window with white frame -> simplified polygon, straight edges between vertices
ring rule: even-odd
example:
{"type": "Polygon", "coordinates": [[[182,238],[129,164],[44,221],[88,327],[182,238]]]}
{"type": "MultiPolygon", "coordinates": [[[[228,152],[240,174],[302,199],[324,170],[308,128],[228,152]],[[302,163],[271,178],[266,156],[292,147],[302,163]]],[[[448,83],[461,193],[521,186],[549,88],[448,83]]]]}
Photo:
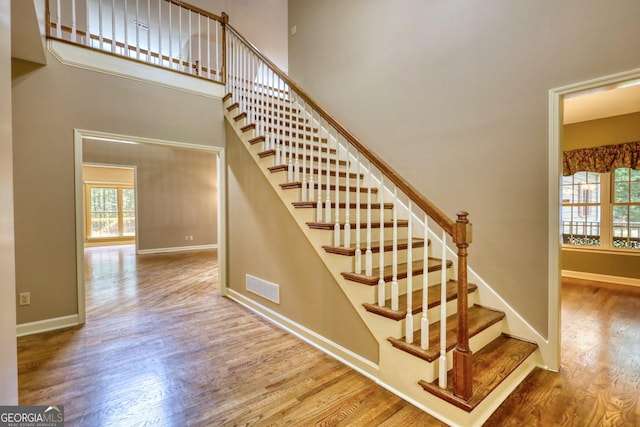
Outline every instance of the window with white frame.
{"type": "Polygon", "coordinates": [[[587,247],[595,249],[605,249],[640,250],[640,171],[627,168],[619,168],[609,173],[578,172],[573,175],[563,177],[562,186],[562,222],[563,244],[579,247],[587,247]]]}
{"type": "Polygon", "coordinates": [[[87,218],[87,226],[86,235],[88,239],[101,239],[130,238],[135,236],[135,191],[132,186],[121,185],[89,184],[86,186],[87,194],[86,200],[87,218]]]}

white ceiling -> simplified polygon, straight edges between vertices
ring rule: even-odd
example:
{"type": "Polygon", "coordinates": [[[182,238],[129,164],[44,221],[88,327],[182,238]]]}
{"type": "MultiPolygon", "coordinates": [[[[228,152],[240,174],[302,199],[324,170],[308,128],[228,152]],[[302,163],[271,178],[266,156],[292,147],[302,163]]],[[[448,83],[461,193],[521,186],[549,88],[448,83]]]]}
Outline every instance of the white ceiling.
{"type": "Polygon", "coordinates": [[[577,95],[565,98],[564,103],[564,124],[568,124],[631,113],[640,111],[640,80],[632,83],[630,82],[612,87],[600,88],[577,95]]]}

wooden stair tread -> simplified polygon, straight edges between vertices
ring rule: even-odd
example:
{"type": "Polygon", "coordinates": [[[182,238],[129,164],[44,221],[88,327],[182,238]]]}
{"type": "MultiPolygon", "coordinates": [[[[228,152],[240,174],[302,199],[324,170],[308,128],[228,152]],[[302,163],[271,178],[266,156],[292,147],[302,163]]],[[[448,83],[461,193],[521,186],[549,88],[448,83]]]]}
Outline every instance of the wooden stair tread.
{"type": "MultiPolygon", "coordinates": [[[[307,144],[307,150],[312,152],[314,154],[313,158],[315,163],[321,162],[323,167],[327,166],[326,165],[326,156],[324,157],[316,155],[319,151],[323,153],[327,152],[326,148],[319,150],[315,147],[313,147],[307,144]]],[[[273,149],[269,149],[258,152],[258,156],[261,158],[267,158],[265,157],[275,156],[277,150],[273,149]]],[[[284,156],[288,158],[289,154],[288,150],[285,150],[284,156]]],[[[305,154],[302,153],[298,154],[298,158],[302,158],[305,154]]],[[[336,155],[334,150],[329,152],[332,155],[336,155]]],[[[311,154],[307,154],[307,159],[311,158],[311,154]]],[[[314,169],[314,173],[318,170],[317,165],[314,169]]],[[[300,147],[299,151],[303,151],[304,147],[300,147]]],[[[341,164],[345,164],[346,166],[346,162],[341,160],[341,164]]],[[[329,163],[332,163],[331,157],[329,163]]],[[[293,158],[295,158],[295,154],[294,152],[293,158]]],[[[334,160],[333,164],[335,164],[334,160]]]]}
{"type": "Polygon", "coordinates": [[[233,96],[231,92],[227,92],[229,93],[226,93],[222,99],[223,102],[225,102],[233,96]]]}
{"type": "Polygon", "coordinates": [[[432,384],[421,379],[419,383],[423,389],[464,410],[470,412],[476,407],[537,349],[537,344],[503,334],[473,354],[473,383],[472,387],[473,393],[470,399],[466,401],[453,394],[453,375],[451,370],[447,373],[448,383],[447,389],[440,389],[437,378],[432,384]]]}
{"type": "MultiPolygon", "coordinates": [[[[352,243],[348,248],[324,245],[323,247],[327,253],[330,253],[347,256],[355,256],[356,244],[352,243]]],[[[412,248],[424,248],[424,239],[420,238],[412,238],[412,248]]],[[[397,239],[397,250],[406,250],[408,247],[408,239],[397,239]]],[[[390,240],[383,242],[385,252],[391,252],[393,249],[393,241],[390,240]]],[[[372,242],[371,247],[372,253],[379,253],[380,246],[379,242],[372,242]]],[[[360,246],[363,255],[366,248],[362,243],[360,246]]],[[[366,208],[366,203],[364,207],[366,208]]]]}
{"type": "MultiPolygon", "coordinates": [[[[380,277],[380,268],[373,268],[371,276],[349,272],[345,272],[341,273],[345,279],[372,286],[377,285],[380,277]]],[[[429,257],[428,260],[428,272],[439,271],[442,267],[441,259],[429,257]]],[[[412,276],[422,275],[423,271],[423,260],[413,261],[411,268],[412,276]]],[[[405,263],[399,263],[397,267],[397,278],[398,280],[406,278],[408,274],[408,265],[405,263]]],[[[383,276],[386,283],[392,280],[392,266],[385,266],[384,269],[383,276]]],[[[447,260],[447,268],[451,267],[453,264],[451,260],[447,260]]],[[[407,221],[405,221],[403,226],[407,226],[407,221]]],[[[398,221],[398,225],[400,226],[400,221],[398,221]]]]}
{"type": "MultiPolygon", "coordinates": [[[[308,222],[306,223],[311,229],[326,230],[334,230],[335,223],[313,222],[308,222]]],[[[398,227],[408,227],[408,220],[397,220],[398,227]]],[[[383,223],[385,228],[389,228],[393,226],[393,221],[387,221],[383,223]]],[[[371,225],[372,228],[380,228],[380,222],[372,222],[371,225]]],[[[344,229],[345,223],[341,221],[339,224],[340,229],[344,229]]],[[[361,225],[361,229],[366,229],[367,223],[362,222],[361,225]]],[[[351,223],[351,229],[355,231],[355,223],[351,223]]],[[[376,279],[376,285],[377,283],[377,277],[376,279]]]]}
{"type": "MultiPolygon", "coordinates": [[[[391,299],[387,299],[384,307],[374,304],[364,303],[363,305],[367,311],[398,321],[404,319],[407,313],[407,296],[404,294],[399,296],[398,307],[397,311],[391,310],[391,299]]],[[[440,300],[441,285],[440,283],[428,287],[428,299],[427,304],[428,310],[441,304],[440,300]]],[[[412,314],[419,314],[422,310],[422,290],[421,288],[412,292],[412,314]]],[[[458,292],[458,282],[454,280],[447,281],[446,301],[451,301],[457,298],[458,292]]],[[[477,285],[470,283],[468,285],[468,294],[477,290],[477,285]]]]}
{"type": "MultiPolygon", "coordinates": [[[[302,182],[294,181],[295,182],[281,183],[280,185],[282,189],[296,189],[302,187],[302,182]]],[[[323,183],[320,187],[325,191],[328,187],[330,191],[335,191],[336,187],[333,183],[328,185],[323,183]]],[[[351,185],[349,188],[349,192],[357,192],[357,186],[351,185]]],[[[338,188],[339,191],[347,191],[347,187],[344,185],[339,185],[338,188]]],[[[360,187],[360,193],[367,193],[369,189],[365,187],[360,187]]],[[[378,188],[371,188],[371,193],[375,195],[378,191],[378,188]]],[[[319,184],[314,182],[314,188],[317,189],[319,184]]],[[[353,223],[355,224],[355,220],[353,223]]]]}
{"type": "MultiPolygon", "coordinates": [[[[316,208],[317,204],[317,201],[302,201],[300,202],[292,202],[293,206],[297,208],[316,208]]],[[[371,203],[371,210],[379,210],[381,206],[379,203],[371,203]]],[[[385,209],[393,209],[393,203],[384,203],[382,206],[385,209]]],[[[339,202],[339,209],[344,209],[346,206],[346,202],[339,202]]],[[[363,203],[360,203],[360,208],[366,210],[367,208],[367,202],[363,203]]],[[[357,205],[356,203],[349,203],[350,209],[356,209],[357,205]]],[[[335,209],[335,202],[331,202],[331,209],[335,209]]],[[[325,202],[323,199],[323,209],[325,206],[325,202]]]]}
{"type": "MultiPolygon", "coordinates": [[[[421,331],[417,329],[414,333],[413,343],[409,344],[404,336],[400,339],[394,338],[388,338],[388,340],[393,346],[397,348],[429,362],[432,362],[440,356],[440,320],[429,325],[429,339],[430,347],[425,350],[421,348],[420,343],[421,331]]],[[[505,315],[503,312],[486,308],[478,305],[474,305],[468,309],[468,329],[470,338],[474,336],[503,319],[505,315]]],[[[455,347],[457,338],[457,332],[458,318],[457,313],[447,317],[446,324],[446,350],[449,351],[455,347]]]]}
{"type": "MultiPolygon", "coordinates": [[[[287,164],[282,164],[280,165],[275,165],[267,168],[271,173],[281,172],[285,172],[289,169],[287,164]]],[[[358,177],[358,174],[349,171],[349,178],[355,178],[353,179],[362,178],[365,176],[361,173],[358,177]]],[[[345,178],[347,176],[347,172],[343,171],[339,171],[339,177],[345,178]]],[[[335,177],[335,170],[333,169],[329,171],[329,175],[335,177]]],[[[326,168],[321,170],[322,175],[326,175],[326,168]]],[[[306,173],[310,173],[310,167],[307,166],[306,173]]]]}
{"type": "MultiPolygon", "coordinates": [[[[303,144],[299,144],[298,151],[302,150],[306,147],[307,150],[311,150],[315,152],[321,151],[319,152],[325,153],[336,154],[336,149],[327,147],[322,141],[320,146],[311,144],[307,142],[303,144]]],[[[255,145],[256,143],[260,143],[265,141],[266,137],[262,135],[249,140],[250,145],[255,145]]],[[[288,149],[291,145],[291,140],[281,141],[283,147],[287,147],[287,152],[289,151],[288,149]]],[[[263,153],[270,151],[275,155],[275,149],[270,149],[259,153],[260,157],[264,157],[263,153]]],[[[323,163],[326,163],[326,159],[327,158],[323,159],[323,163]]],[[[294,147],[295,150],[295,144],[294,147]]]]}

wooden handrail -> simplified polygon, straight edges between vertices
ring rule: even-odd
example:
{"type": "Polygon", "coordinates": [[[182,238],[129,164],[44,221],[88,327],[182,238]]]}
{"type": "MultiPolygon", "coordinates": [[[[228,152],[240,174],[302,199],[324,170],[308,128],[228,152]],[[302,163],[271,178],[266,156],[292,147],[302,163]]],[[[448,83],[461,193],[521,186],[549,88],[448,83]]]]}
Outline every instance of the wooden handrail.
{"type": "Polygon", "coordinates": [[[231,25],[227,24],[225,27],[244,43],[281,78],[309,105],[315,110],[349,142],[355,147],[391,181],[415,203],[419,207],[452,237],[454,237],[454,225],[456,223],[445,214],[381,158],[377,154],[373,152],[339,122],[333,117],[314,99],[283,71],[263,54],[250,42],[234,29],[231,25]]]}
{"type": "Polygon", "coordinates": [[[199,14],[210,18],[218,21],[222,23],[226,23],[225,18],[224,19],[225,14],[223,13],[221,17],[198,7],[182,1],[180,0],[163,0],[168,2],[184,8],[192,11],[199,14]]]}

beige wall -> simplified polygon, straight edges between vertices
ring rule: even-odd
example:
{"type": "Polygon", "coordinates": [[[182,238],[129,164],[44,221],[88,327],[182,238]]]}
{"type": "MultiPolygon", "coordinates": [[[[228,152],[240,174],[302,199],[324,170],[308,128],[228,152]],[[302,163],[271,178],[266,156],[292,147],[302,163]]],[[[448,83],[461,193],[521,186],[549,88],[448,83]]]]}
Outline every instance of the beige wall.
{"type": "Polygon", "coordinates": [[[593,120],[565,125],[563,129],[562,146],[564,151],[568,151],[581,148],[590,148],[607,145],[619,144],[640,141],[640,112],[636,112],[628,114],[593,120]]]}
{"type": "Polygon", "coordinates": [[[288,66],[287,0],[190,0],[189,3],[217,14],[225,11],[229,16],[230,24],[256,46],[260,51],[264,53],[281,68],[286,71],[288,66]]]}
{"type": "Polygon", "coordinates": [[[217,157],[215,153],[146,144],[128,144],[86,139],[83,144],[83,161],[91,163],[136,166],[137,175],[136,179],[138,250],[147,250],[217,244],[217,157]],[[193,236],[193,240],[185,241],[186,235],[193,236]]]}
{"type": "Polygon", "coordinates": [[[76,273],[73,128],[204,145],[224,146],[221,101],[138,81],[129,80],[101,73],[63,65],[49,54],[47,67],[42,67],[19,60],[13,60],[12,74],[16,262],[16,285],[18,292],[31,291],[31,305],[18,308],[17,318],[19,324],[69,315],[77,313],[76,273]]]}
{"type": "Polygon", "coordinates": [[[12,139],[11,82],[10,78],[11,66],[11,42],[10,1],[0,1],[0,405],[18,405],[17,366],[16,337],[16,311],[15,307],[17,300],[15,289],[14,246],[13,178],[12,173],[13,168],[12,139]]]}
{"type": "Polygon", "coordinates": [[[227,129],[228,201],[228,282],[230,288],[368,359],[377,363],[379,346],[309,242],[235,134],[229,125],[227,129]],[[281,304],[276,304],[246,291],[246,273],[280,285],[281,304]]]}
{"type": "Polygon", "coordinates": [[[120,167],[100,166],[82,165],[82,178],[83,182],[98,182],[131,185],[135,185],[135,169],[132,167],[120,167]]]}
{"type": "Polygon", "coordinates": [[[289,0],[289,27],[297,25],[297,34],[289,38],[289,73],[343,123],[450,216],[458,210],[468,210],[475,229],[469,257],[470,266],[536,329],[547,336],[548,302],[548,99],[549,89],[639,67],[640,3],[636,0],[605,1],[553,0],[528,1],[492,0],[482,2],[405,0],[393,2],[382,0],[289,0]]]}
{"type": "MultiPolygon", "coordinates": [[[[565,125],[563,129],[563,150],[567,151],[582,148],[590,148],[600,146],[640,141],[640,112],[565,125]]],[[[640,257],[624,254],[602,253],[562,249],[562,269],[566,270],[606,275],[636,278],[640,278],[640,257]]]]}

